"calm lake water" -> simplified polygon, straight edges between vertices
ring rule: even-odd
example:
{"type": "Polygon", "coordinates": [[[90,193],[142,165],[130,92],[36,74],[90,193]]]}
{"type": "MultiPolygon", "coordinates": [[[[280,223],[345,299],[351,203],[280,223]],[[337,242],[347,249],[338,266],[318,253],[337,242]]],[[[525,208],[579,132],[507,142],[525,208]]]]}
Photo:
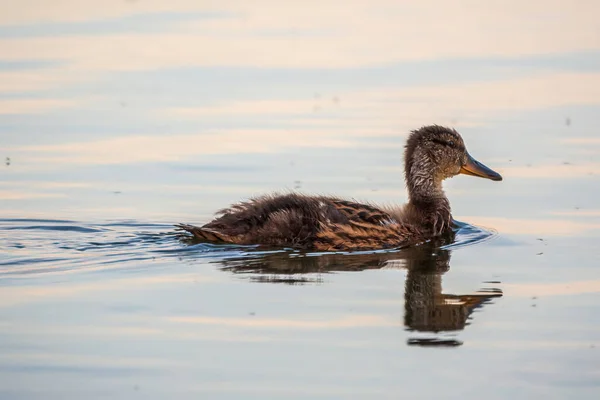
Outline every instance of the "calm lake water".
{"type": "Polygon", "coordinates": [[[70,0],[3,2],[0,17],[0,371],[0,399],[199,399],[339,399],[481,399],[597,399],[600,395],[600,34],[597,21],[600,8],[595,2],[399,2],[319,2],[148,0],[107,1],[70,0]],[[505,176],[501,183],[461,175],[444,184],[456,218],[463,222],[455,236],[410,250],[353,254],[314,254],[189,243],[173,230],[173,223],[206,223],[217,209],[250,196],[277,190],[332,194],[378,203],[405,203],[402,151],[408,131],[433,122],[457,128],[473,156],[505,176]]]}

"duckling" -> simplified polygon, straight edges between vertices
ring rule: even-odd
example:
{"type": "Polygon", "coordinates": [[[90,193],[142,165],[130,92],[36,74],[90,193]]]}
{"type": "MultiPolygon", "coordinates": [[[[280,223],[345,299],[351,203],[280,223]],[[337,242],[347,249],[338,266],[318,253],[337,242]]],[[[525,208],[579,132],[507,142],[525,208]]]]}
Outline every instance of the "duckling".
{"type": "Polygon", "coordinates": [[[501,181],[501,175],[477,161],[467,152],[463,139],[456,130],[432,124],[410,132],[405,148],[405,177],[409,200],[404,206],[377,206],[329,196],[311,196],[295,193],[265,195],[232,205],[218,212],[215,219],[201,227],[185,224],[176,225],[179,229],[189,232],[197,239],[205,242],[243,244],[255,244],[315,251],[346,251],[400,248],[412,246],[452,231],[451,207],[442,187],[443,180],[459,174],[463,174],[501,181]]]}

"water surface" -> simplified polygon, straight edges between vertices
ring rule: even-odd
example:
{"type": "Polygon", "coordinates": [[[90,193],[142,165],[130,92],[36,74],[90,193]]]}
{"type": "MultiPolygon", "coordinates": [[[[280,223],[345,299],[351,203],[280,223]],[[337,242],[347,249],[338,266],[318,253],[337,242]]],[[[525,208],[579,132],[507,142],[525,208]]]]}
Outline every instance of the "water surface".
{"type": "Polygon", "coordinates": [[[597,28],[598,7],[590,1],[567,5],[543,2],[489,4],[424,2],[338,3],[224,2],[215,6],[195,1],[45,2],[35,0],[4,6],[0,21],[0,286],[0,399],[141,398],[424,398],[597,398],[600,393],[600,283],[598,241],[600,237],[600,35],[597,28]],[[272,190],[331,194],[380,203],[405,203],[402,163],[403,144],[409,131],[433,122],[459,129],[472,155],[504,176],[500,183],[460,175],[444,184],[456,218],[463,222],[454,236],[403,251],[320,254],[270,249],[189,243],[172,228],[176,222],[201,223],[226,204],[272,190]]]}

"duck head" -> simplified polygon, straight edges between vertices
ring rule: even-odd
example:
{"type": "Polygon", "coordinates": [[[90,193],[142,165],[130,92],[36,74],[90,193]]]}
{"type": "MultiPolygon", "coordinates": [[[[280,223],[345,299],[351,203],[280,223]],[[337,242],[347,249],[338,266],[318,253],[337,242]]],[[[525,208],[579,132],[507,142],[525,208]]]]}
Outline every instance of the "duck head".
{"type": "Polygon", "coordinates": [[[443,180],[459,174],[463,174],[480,177],[496,181],[502,181],[501,175],[474,159],[467,151],[463,139],[456,130],[436,125],[423,127],[410,133],[405,149],[405,176],[411,200],[415,201],[440,198],[445,198],[441,184],[443,180]]]}

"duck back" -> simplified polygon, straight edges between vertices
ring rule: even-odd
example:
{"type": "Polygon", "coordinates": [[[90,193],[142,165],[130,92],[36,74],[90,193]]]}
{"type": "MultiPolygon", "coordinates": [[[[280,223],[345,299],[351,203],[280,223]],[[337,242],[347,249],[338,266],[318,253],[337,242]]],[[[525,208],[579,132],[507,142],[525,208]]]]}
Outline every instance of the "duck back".
{"type": "Polygon", "coordinates": [[[179,225],[179,227],[191,233],[200,240],[217,241],[240,244],[258,244],[316,250],[352,250],[397,247],[406,244],[409,235],[416,239],[419,235],[416,229],[399,221],[390,213],[372,205],[326,196],[307,196],[294,193],[280,195],[278,194],[261,196],[244,202],[237,203],[217,213],[218,217],[204,226],[179,225]]]}

